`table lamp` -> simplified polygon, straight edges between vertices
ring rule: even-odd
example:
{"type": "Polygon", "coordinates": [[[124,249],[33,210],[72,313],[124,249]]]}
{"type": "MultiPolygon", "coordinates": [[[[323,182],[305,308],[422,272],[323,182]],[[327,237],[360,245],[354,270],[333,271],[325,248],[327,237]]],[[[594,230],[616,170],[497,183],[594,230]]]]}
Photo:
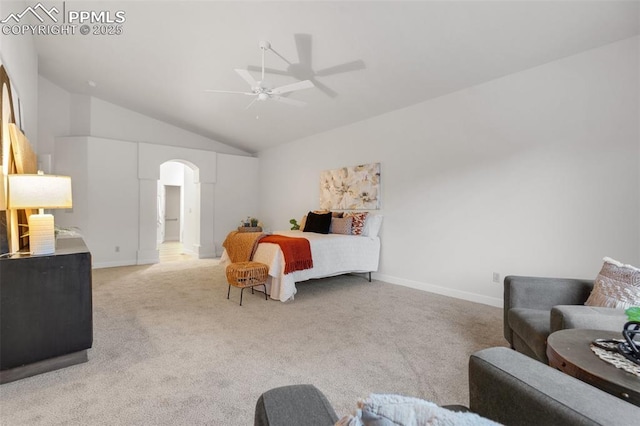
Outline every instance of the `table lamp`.
{"type": "Polygon", "coordinates": [[[55,241],[54,218],[52,214],[44,214],[44,209],[72,208],[71,178],[67,176],[46,175],[39,171],[38,174],[8,174],[8,188],[6,199],[8,209],[39,209],[39,213],[30,215],[28,219],[29,232],[30,255],[40,255],[53,254],[55,250],[55,241]]]}

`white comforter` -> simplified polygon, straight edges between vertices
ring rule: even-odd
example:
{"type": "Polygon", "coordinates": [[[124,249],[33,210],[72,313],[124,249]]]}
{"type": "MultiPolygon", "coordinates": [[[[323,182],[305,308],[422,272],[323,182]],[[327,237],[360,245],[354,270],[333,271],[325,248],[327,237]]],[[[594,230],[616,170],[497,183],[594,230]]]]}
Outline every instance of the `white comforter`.
{"type": "MultiPolygon", "coordinates": [[[[269,278],[267,284],[267,290],[271,298],[285,302],[293,298],[296,293],[295,283],[311,279],[333,276],[351,272],[369,272],[376,271],[378,267],[380,248],[380,238],[372,237],[336,234],[321,234],[298,231],[279,231],[273,233],[293,237],[301,237],[309,239],[314,267],[310,269],[284,274],[285,261],[279,245],[271,243],[260,243],[253,257],[254,261],[269,265],[269,278]]],[[[228,264],[230,261],[225,249],[221,259],[221,264],[228,264]]]]}

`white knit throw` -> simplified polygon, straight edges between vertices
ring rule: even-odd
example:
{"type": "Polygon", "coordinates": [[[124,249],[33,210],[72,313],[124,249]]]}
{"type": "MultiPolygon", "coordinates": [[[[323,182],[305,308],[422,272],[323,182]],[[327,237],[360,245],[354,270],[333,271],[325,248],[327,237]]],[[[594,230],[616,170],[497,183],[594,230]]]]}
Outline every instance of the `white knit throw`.
{"type": "Polygon", "coordinates": [[[434,403],[416,398],[390,394],[372,394],[367,398],[358,401],[358,409],[354,415],[343,416],[334,426],[453,426],[495,426],[499,424],[470,412],[454,412],[438,406],[434,403]]]}

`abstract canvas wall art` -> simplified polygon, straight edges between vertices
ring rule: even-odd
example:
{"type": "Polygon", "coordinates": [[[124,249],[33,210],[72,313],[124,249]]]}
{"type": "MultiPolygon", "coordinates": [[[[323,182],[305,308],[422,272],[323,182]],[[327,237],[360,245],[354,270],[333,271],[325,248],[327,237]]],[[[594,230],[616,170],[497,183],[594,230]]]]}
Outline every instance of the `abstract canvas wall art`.
{"type": "Polygon", "coordinates": [[[372,163],[348,167],[343,167],[339,169],[329,170],[321,172],[320,181],[320,208],[331,210],[368,210],[380,208],[380,163],[372,163]]]}

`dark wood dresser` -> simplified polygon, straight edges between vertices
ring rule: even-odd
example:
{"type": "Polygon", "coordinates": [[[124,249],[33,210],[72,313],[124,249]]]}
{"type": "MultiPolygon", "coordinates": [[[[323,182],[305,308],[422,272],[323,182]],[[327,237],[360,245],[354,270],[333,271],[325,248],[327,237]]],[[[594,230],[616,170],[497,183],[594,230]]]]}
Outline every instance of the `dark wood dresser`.
{"type": "Polygon", "coordinates": [[[51,255],[35,256],[20,253],[8,258],[0,258],[0,384],[88,361],[87,351],[93,343],[91,254],[81,238],[65,238],[57,240],[55,253],[51,255]]]}

